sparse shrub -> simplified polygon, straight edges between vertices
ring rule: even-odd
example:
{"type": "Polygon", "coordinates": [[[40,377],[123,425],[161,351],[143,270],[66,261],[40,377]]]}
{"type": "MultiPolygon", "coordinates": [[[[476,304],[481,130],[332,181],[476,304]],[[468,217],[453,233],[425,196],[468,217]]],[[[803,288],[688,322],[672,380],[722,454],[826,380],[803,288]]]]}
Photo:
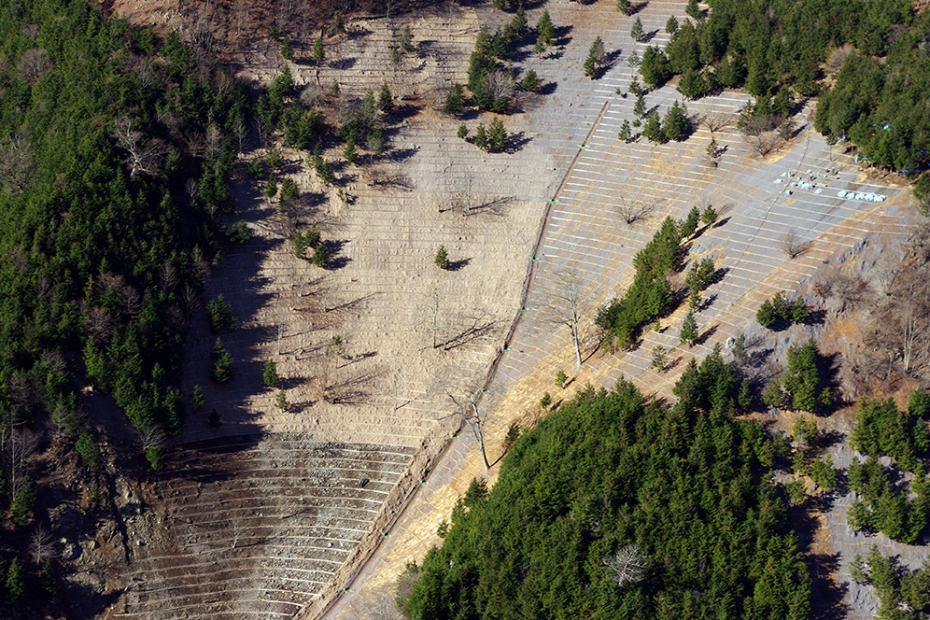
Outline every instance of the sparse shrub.
{"type": "Polygon", "coordinates": [[[549,392],[545,392],[543,396],[542,396],[540,400],[540,404],[541,408],[545,410],[549,408],[552,402],[551,396],[549,392]]]}
{"type": "Polygon", "coordinates": [[[145,449],[145,456],[152,470],[157,471],[161,468],[163,456],[164,456],[163,449],[159,446],[153,446],[145,449]]]}
{"type": "Polygon", "coordinates": [[[250,240],[251,234],[247,225],[243,220],[240,220],[228,227],[226,234],[230,242],[236,245],[245,245],[250,240]]]}
{"type": "Polygon", "coordinates": [[[560,369],[556,375],[555,381],[555,385],[560,388],[563,388],[568,378],[565,372],[560,369]]]}
{"type": "Polygon", "coordinates": [[[293,46],[289,39],[285,39],[282,44],[279,51],[282,57],[286,60],[292,60],[294,52],[293,46]]]}

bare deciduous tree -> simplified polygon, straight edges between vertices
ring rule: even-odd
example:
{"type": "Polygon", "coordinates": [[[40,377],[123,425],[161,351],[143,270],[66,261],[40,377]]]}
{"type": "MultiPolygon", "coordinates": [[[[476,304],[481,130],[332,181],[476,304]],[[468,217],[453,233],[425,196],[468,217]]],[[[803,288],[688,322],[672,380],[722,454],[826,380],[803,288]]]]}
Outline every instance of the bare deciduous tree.
{"type": "Polygon", "coordinates": [[[811,242],[802,238],[793,228],[779,238],[779,248],[791,259],[797,258],[803,254],[809,249],[811,242]]]}
{"type": "Polygon", "coordinates": [[[730,112],[717,111],[715,112],[708,112],[703,115],[701,122],[712,134],[727,127],[731,124],[733,116],[730,112]]]}
{"type": "Polygon", "coordinates": [[[641,220],[646,219],[649,215],[655,211],[658,205],[658,201],[648,203],[625,199],[627,198],[620,196],[620,203],[617,208],[619,214],[628,225],[632,225],[641,220]]]}
{"type": "Polygon", "coordinates": [[[0,180],[6,183],[9,191],[15,195],[25,190],[28,185],[31,175],[34,169],[34,159],[32,146],[23,133],[18,132],[6,140],[0,142],[0,180]]]}
{"type": "Polygon", "coordinates": [[[109,312],[105,307],[99,306],[91,306],[86,313],[86,320],[87,332],[99,345],[108,342],[113,332],[112,318],[109,312]]]}
{"type": "Polygon", "coordinates": [[[23,78],[30,86],[35,84],[42,75],[52,68],[48,58],[48,54],[44,49],[38,48],[31,48],[24,53],[20,58],[17,67],[23,78]]]}
{"type": "Polygon", "coordinates": [[[41,566],[47,560],[53,558],[55,544],[50,532],[43,524],[38,524],[30,535],[29,548],[29,552],[30,558],[35,566],[41,566]]]}
{"type": "Polygon", "coordinates": [[[581,284],[576,273],[572,272],[566,272],[557,275],[553,290],[550,294],[550,299],[547,309],[551,323],[567,326],[571,332],[572,340],[576,361],[575,373],[579,370],[582,363],[580,345],[581,340],[580,327],[581,315],[583,314],[581,284]]]}
{"type": "Polygon", "coordinates": [[[130,176],[134,177],[139,174],[155,175],[164,153],[163,147],[159,140],[155,139],[146,140],[143,133],[134,128],[133,119],[127,115],[123,115],[114,124],[114,133],[121,145],[127,152],[127,157],[125,161],[130,168],[130,176]]]}
{"type": "Polygon", "coordinates": [[[23,427],[10,415],[2,436],[2,453],[7,479],[10,496],[14,497],[19,493],[24,477],[28,471],[31,464],[31,460],[38,447],[40,439],[36,433],[23,427]]]}
{"type": "Polygon", "coordinates": [[[158,425],[150,424],[136,429],[137,436],[142,452],[155,448],[160,448],[164,446],[166,439],[164,431],[158,425]]]}
{"type": "Polygon", "coordinates": [[[467,424],[472,431],[480,450],[485,470],[486,476],[490,469],[490,464],[487,457],[483,435],[486,418],[482,417],[478,406],[478,402],[480,398],[481,392],[477,391],[471,392],[457,399],[448,389],[445,394],[452,400],[457,409],[454,415],[458,415],[463,422],[467,424]]]}
{"type": "Polygon", "coordinates": [[[614,575],[620,589],[624,590],[642,580],[646,566],[645,560],[639,552],[635,544],[628,544],[621,548],[611,557],[603,560],[603,564],[609,568],[614,575]]]}
{"type": "Polygon", "coordinates": [[[489,73],[485,78],[484,83],[484,89],[491,101],[495,101],[499,99],[510,99],[515,91],[515,81],[508,73],[499,69],[489,73]]]}

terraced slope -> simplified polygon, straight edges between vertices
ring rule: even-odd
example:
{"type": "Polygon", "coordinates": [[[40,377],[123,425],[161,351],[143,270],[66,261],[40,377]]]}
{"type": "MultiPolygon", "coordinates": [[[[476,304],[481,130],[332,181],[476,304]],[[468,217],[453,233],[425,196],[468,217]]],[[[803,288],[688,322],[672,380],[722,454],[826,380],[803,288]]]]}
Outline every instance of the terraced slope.
{"type": "Polygon", "coordinates": [[[173,454],[155,484],[164,505],[157,510],[163,526],[148,539],[140,534],[134,539],[131,585],[114,617],[127,618],[288,618],[304,605],[348,557],[367,530],[388,493],[402,475],[413,452],[411,448],[316,442],[299,434],[277,434],[261,438],[241,436],[189,444],[173,454]]]}
{"type": "MultiPolygon", "coordinates": [[[[857,253],[868,243],[881,243],[908,235],[912,199],[904,185],[875,179],[804,124],[792,141],[763,161],[735,129],[735,114],[749,96],[732,91],[688,105],[696,124],[704,114],[719,112],[733,115],[730,126],[716,132],[715,139],[726,150],[717,168],[710,165],[704,153],[712,135],[701,126],[687,142],[655,145],[642,140],[627,145],[616,138],[623,119],[633,120],[633,97],[622,97],[633,75],[624,61],[633,49],[646,49],[628,38],[632,19],[619,16],[612,3],[547,5],[556,25],[572,24],[554,58],[528,58],[525,62],[556,87],[518,122],[535,147],[545,148],[563,179],[550,199],[544,227],[534,254],[524,260],[530,279],[509,337],[480,404],[490,415],[485,437],[492,461],[500,455],[500,441],[513,418],[538,416],[540,395],[546,390],[561,398],[551,381],[559,368],[571,372],[574,362],[569,329],[552,323],[552,296],[568,275],[581,285],[580,305],[584,311],[585,363],[568,392],[592,382],[609,388],[621,375],[635,380],[646,393],[668,397],[675,378],[691,356],[701,356],[752,325],[759,304],[779,290],[794,290],[828,260],[857,253]],[[632,281],[632,256],[650,239],[664,216],[683,218],[691,207],[710,203],[723,213],[716,226],[703,231],[691,245],[690,257],[713,256],[724,276],[705,293],[708,302],[696,316],[703,334],[700,343],[692,349],[678,345],[678,331],[685,307],[664,320],[663,332],[647,332],[637,350],[612,354],[596,352],[598,342],[591,322],[597,307],[632,281]],[[621,50],[621,59],[596,83],[581,76],[582,62],[595,35],[603,37],[608,52],[621,50]],[[617,211],[626,201],[656,206],[650,217],[630,226],[617,211]],[[651,351],[658,344],[669,348],[677,367],[665,374],[650,369],[651,351]],[[791,260],[780,247],[783,236],[791,231],[810,244],[806,252],[791,260]],[[882,204],[838,197],[840,191],[879,193],[888,197],[882,204]],[[812,184],[808,190],[792,183],[812,184]]],[[[408,561],[417,560],[438,540],[434,531],[473,477],[483,473],[474,439],[466,432],[455,441],[368,564],[332,592],[334,603],[317,602],[298,617],[357,618],[370,609],[389,609],[394,580],[408,561]]],[[[651,2],[639,14],[654,43],[663,43],[665,21],[672,13],[683,19],[683,3],[651,2]]],[[[645,97],[661,114],[679,95],[671,83],[645,97]]],[[[814,327],[803,327],[794,336],[813,334],[814,327]]],[[[494,14],[482,16],[482,23],[494,21],[494,14]]]]}

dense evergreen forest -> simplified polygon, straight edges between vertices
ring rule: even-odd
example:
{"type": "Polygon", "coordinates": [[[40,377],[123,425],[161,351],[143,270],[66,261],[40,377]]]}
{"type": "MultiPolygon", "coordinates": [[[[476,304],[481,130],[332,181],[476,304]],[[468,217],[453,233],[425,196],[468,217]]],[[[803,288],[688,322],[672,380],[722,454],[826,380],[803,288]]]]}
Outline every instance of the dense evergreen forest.
{"type": "MultiPolygon", "coordinates": [[[[182,339],[191,313],[197,308],[205,277],[224,239],[216,218],[233,207],[226,180],[236,158],[228,137],[245,125],[249,93],[218,67],[189,51],[174,34],[159,42],[152,32],[103,16],[97,4],[79,0],[1,0],[0,5],[0,229],[0,433],[2,440],[2,509],[9,507],[14,529],[0,535],[14,586],[22,582],[25,559],[10,563],[9,549],[25,547],[26,527],[36,519],[37,494],[30,456],[51,430],[63,447],[76,447],[86,468],[99,464],[97,443],[81,412],[78,391],[88,385],[109,392],[138,430],[176,432],[182,424],[181,396],[177,388],[183,353],[182,339]]],[[[7,583],[10,603],[23,595],[7,583]]],[[[157,447],[147,455],[157,465],[157,447]]]]}
{"type": "Polygon", "coordinates": [[[699,365],[690,364],[675,388],[676,405],[646,400],[631,383],[622,381],[610,392],[588,388],[519,438],[502,463],[499,480],[489,494],[477,480],[454,510],[443,547],[431,550],[421,566],[409,565],[408,570],[418,581],[399,601],[409,618],[501,619],[546,618],[663,619],[700,618],[806,619],[810,610],[811,581],[788,521],[785,495],[772,478],[773,466],[786,467],[787,441],[769,436],[758,423],[733,418],[738,388],[732,369],[714,352],[699,365]]]}
{"type": "Polygon", "coordinates": [[[895,170],[915,172],[924,168],[930,159],[930,65],[930,12],[914,15],[911,0],[779,0],[768,2],[741,0],[708,0],[709,12],[688,4],[690,18],[681,23],[671,18],[666,28],[672,35],[664,50],[652,45],[642,57],[641,71],[647,85],[661,84],[674,74],[680,75],[679,90],[688,98],[697,98],[723,87],[743,87],[757,99],[748,111],[756,130],[775,126],[792,114],[799,97],[819,96],[814,127],[832,141],[850,140],[865,159],[895,170]]]}

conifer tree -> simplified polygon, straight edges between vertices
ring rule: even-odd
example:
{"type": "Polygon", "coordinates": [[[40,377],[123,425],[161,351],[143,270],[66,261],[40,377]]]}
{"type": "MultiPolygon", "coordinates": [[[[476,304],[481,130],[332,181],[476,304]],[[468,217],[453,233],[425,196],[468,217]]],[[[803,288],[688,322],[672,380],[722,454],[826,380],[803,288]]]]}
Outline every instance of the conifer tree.
{"type": "Polygon", "coordinates": [[[640,18],[637,16],[631,28],[631,36],[635,42],[640,42],[644,39],[645,35],[642,22],[640,18]]]}
{"type": "Polygon", "coordinates": [[[617,6],[618,10],[624,15],[629,15],[632,9],[630,0],[617,0],[617,6]]]}
{"type": "Polygon", "coordinates": [[[688,344],[689,348],[693,346],[698,337],[698,326],[693,311],[689,311],[684,320],[681,329],[679,337],[680,342],[688,344]]]}
{"type": "Polygon", "coordinates": [[[537,43],[543,46],[548,46],[554,43],[555,37],[555,30],[548,10],[545,10],[539,19],[537,25],[537,43]]]}
{"type": "Polygon", "coordinates": [[[314,62],[318,65],[322,64],[325,58],[325,52],[323,44],[322,38],[318,38],[314,43],[312,50],[311,57],[314,62]]]}

